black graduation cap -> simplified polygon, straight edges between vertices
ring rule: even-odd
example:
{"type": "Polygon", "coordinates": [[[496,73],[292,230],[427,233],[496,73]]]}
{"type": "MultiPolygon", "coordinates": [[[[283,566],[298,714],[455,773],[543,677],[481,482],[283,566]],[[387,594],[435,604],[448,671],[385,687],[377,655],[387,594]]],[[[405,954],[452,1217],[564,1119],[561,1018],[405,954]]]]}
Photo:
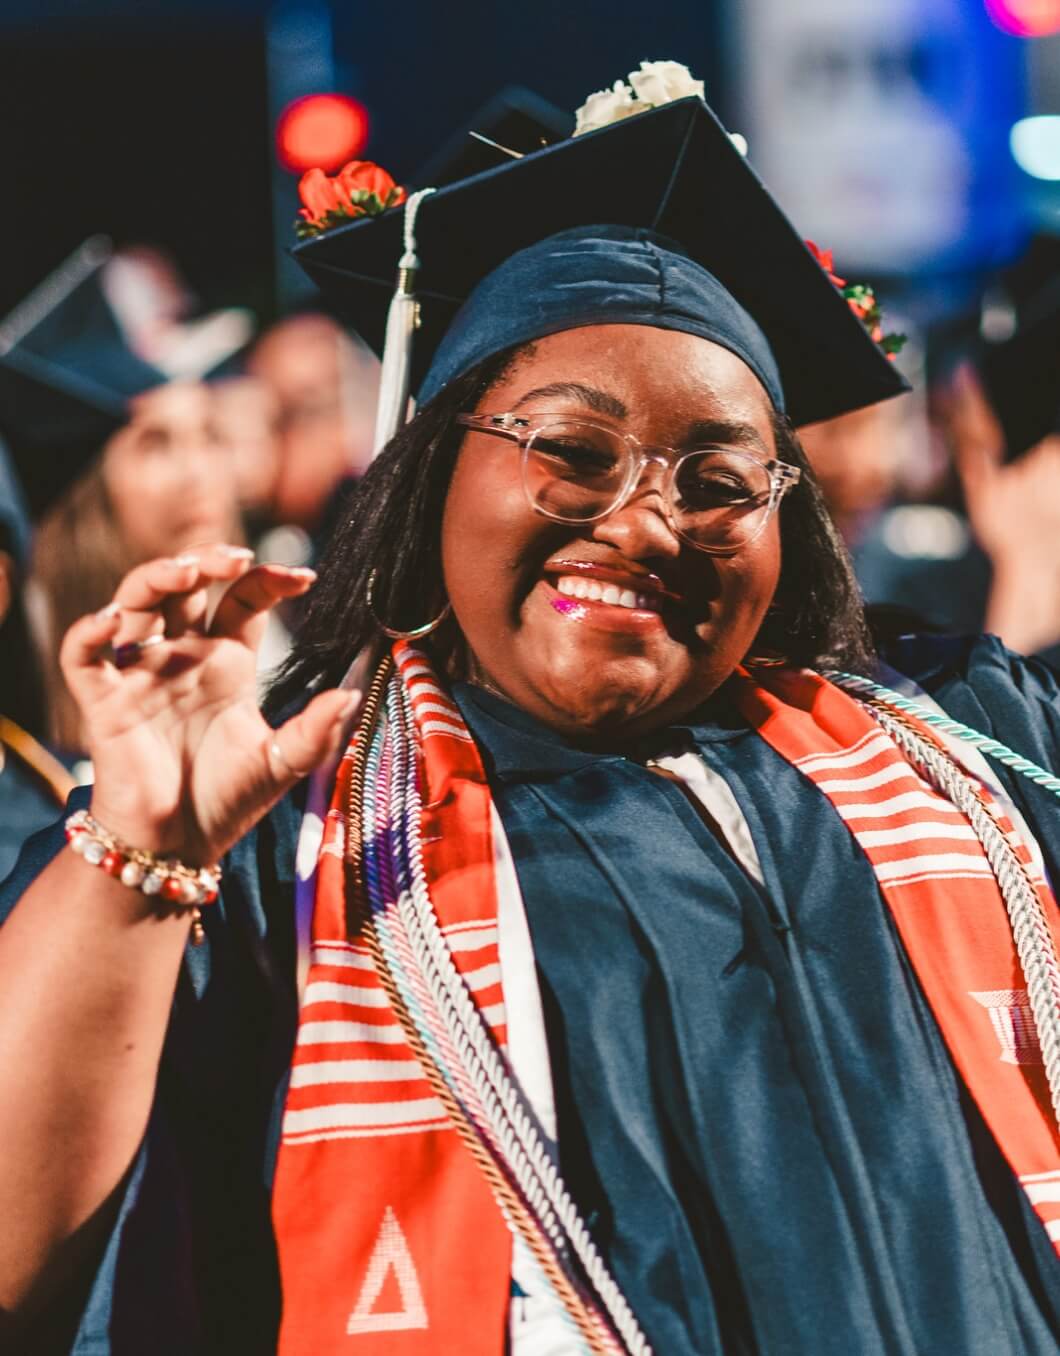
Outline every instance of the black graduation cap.
{"type": "Polygon", "coordinates": [[[508,86],[493,97],[419,169],[412,181],[418,185],[439,187],[462,180],[495,167],[499,160],[519,159],[546,146],[570,137],[575,121],[574,117],[522,86],[508,86]]]}
{"type": "Polygon", "coordinates": [[[1021,308],[1013,335],[1001,342],[982,341],[975,360],[985,392],[1005,435],[1006,457],[1011,460],[1029,449],[1051,433],[1060,432],[1060,278],[1055,278],[1021,308]]]}
{"type": "Polygon", "coordinates": [[[81,474],[109,437],[127,421],[129,399],[166,381],[164,374],[140,359],[130,348],[101,288],[100,270],[110,255],[109,242],[99,236],[86,242],[0,323],[0,435],[6,441],[33,517],[38,518],[74,479],[81,474]]]}
{"type": "MultiPolygon", "coordinates": [[[[437,346],[461,305],[481,280],[511,255],[561,231],[598,224],[650,229],[672,239],[715,276],[763,330],[783,379],[787,412],[796,424],[816,422],[907,390],[904,380],[875,344],[713,114],[699,98],[686,98],[637,114],[605,128],[572,138],[439,189],[421,202],[416,226],[420,328],[413,343],[412,386],[418,388],[437,346]]],[[[295,245],[294,255],[318,285],[344,303],[364,339],[381,352],[397,266],[403,252],[404,209],[396,209],[329,230],[295,245]]]]}

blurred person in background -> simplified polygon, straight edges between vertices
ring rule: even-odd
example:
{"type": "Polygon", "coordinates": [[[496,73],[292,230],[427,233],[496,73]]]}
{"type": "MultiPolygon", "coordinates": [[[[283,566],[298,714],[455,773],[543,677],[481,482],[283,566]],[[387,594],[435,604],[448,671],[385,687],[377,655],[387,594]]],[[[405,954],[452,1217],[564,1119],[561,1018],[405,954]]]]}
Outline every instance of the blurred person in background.
{"type": "Polygon", "coordinates": [[[269,507],[273,523],[281,533],[267,551],[270,558],[293,564],[311,564],[329,534],[347,491],[368,466],[371,456],[379,365],[377,359],[328,315],[314,312],[289,316],[271,327],[257,343],[247,362],[247,372],[263,383],[276,407],[277,455],[269,507]]]}
{"type": "MultiPolygon", "coordinates": [[[[341,520],[349,495],[371,460],[379,366],[375,356],[331,317],[319,311],[289,315],[271,327],[253,348],[247,363],[247,376],[258,383],[272,419],[274,453],[268,463],[272,480],[261,470],[251,491],[256,497],[250,524],[255,531],[251,539],[259,559],[300,567],[311,567],[318,561],[332,533],[341,520]]],[[[303,599],[292,596],[270,612],[257,659],[262,675],[273,671],[281,663],[304,616],[303,599]]]]}
{"type": "Polygon", "coordinates": [[[1003,342],[979,341],[972,354],[933,380],[929,398],[930,424],[919,392],[874,410],[857,412],[803,431],[803,439],[832,512],[852,554],[861,588],[878,625],[906,630],[930,627],[953,635],[991,632],[1020,652],[1036,654],[1055,664],[1060,660],[1060,440],[1056,431],[1060,406],[1060,285],[1053,284],[1033,295],[1003,342]]]}
{"type": "Polygon", "coordinates": [[[58,644],[72,620],[107,603],[121,577],[137,563],[161,554],[175,556],[202,542],[241,539],[233,461],[215,419],[214,394],[206,384],[169,383],[130,399],[129,418],[102,446],[98,457],[42,520],[35,538],[29,584],[40,635],[51,736],[62,750],[81,749],[79,718],[58,666],[58,644]]]}
{"type": "MultiPolygon", "coordinates": [[[[0,325],[0,421],[33,498],[39,481],[56,485],[34,537],[26,592],[31,622],[37,637],[47,710],[47,735],[57,748],[73,756],[82,748],[79,719],[58,667],[58,640],[74,618],[104,605],[122,576],[137,562],[162,554],[177,555],[200,541],[241,539],[233,459],[215,421],[215,396],[208,383],[189,379],[173,380],[134,351],[108,299],[105,282],[113,257],[104,243],[93,239],[74,255],[0,325]]],[[[228,356],[211,341],[201,355],[210,365],[228,356]]],[[[182,351],[182,371],[193,371],[189,346],[182,351]]]]}
{"type": "Polygon", "coordinates": [[[1060,278],[1055,275],[1012,309],[1010,334],[991,341],[988,326],[969,362],[961,363],[937,394],[938,417],[946,433],[975,546],[987,563],[988,589],[981,600],[983,628],[999,635],[1013,648],[1040,654],[1055,665],[1060,662],[1060,278]]]}
{"type": "Polygon", "coordinates": [[[917,388],[894,401],[808,427],[799,433],[833,518],[850,552],[862,594],[870,608],[874,626],[903,631],[935,626],[975,632],[975,612],[965,617],[956,610],[969,594],[985,586],[978,557],[968,559],[970,535],[966,520],[949,505],[937,502],[948,476],[948,456],[939,434],[930,424],[915,353],[902,355],[902,366],[917,388]]]}
{"type": "Polygon", "coordinates": [[[808,427],[799,433],[828,504],[829,510],[847,545],[855,555],[862,544],[873,535],[884,512],[908,486],[910,464],[924,451],[918,396],[911,392],[890,402],[849,413],[808,427]]]}
{"type": "Polygon", "coordinates": [[[260,378],[245,373],[224,378],[213,383],[214,423],[232,458],[238,498],[248,539],[255,542],[272,523],[272,509],[280,466],[278,431],[279,405],[272,388],[260,378]]]}

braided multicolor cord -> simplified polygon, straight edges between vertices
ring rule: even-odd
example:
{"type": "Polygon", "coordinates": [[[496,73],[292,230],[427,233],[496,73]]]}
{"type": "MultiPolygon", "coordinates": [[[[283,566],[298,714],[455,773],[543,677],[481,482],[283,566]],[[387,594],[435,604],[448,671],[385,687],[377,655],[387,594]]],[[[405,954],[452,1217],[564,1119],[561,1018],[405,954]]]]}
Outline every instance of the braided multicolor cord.
{"type": "Polygon", "coordinates": [[[588,1352],[605,1356],[650,1356],[650,1350],[628,1306],[600,1258],[560,1178],[540,1131],[454,962],[437,920],[426,884],[419,833],[421,807],[417,771],[418,739],[409,699],[399,674],[392,672],[371,690],[378,695],[370,720],[362,720],[357,757],[350,784],[350,820],[346,849],[359,859],[350,861],[350,889],[363,891],[360,918],[381,979],[410,1044],[459,1133],[481,1165],[508,1222],[523,1237],[588,1352]]]}

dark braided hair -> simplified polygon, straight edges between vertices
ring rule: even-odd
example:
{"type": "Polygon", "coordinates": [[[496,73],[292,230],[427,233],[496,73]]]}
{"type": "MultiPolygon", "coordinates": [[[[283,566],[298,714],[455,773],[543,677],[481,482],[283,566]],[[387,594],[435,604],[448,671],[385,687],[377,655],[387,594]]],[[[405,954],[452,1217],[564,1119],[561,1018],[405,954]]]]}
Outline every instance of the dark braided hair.
{"type": "MultiPolygon", "coordinates": [[[[378,615],[394,628],[412,629],[439,614],[446,602],[441,563],[442,512],[463,431],[455,423],[455,414],[472,409],[526,349],[526,345],[487,360],[445,388],[395,436],[365,474],[348,500],[348,511],[325,552],[304,623],[268,694],[266,709],[275,713],[300,701],[309,692],[338,684],[356,654],[381,636],[368,605],[369,580],[375,570],[372,603],[378,615]]],[[[777,591],[751,655],[782,658],[791,664],[816,668],[833,667],[870,671],[871,647],[859,592],[848,558],[824,506],[822,495],[791,424],[776,414],[774,424],[778,458],[802,469],[801,481],[784,497],[779,510],[783,561],[777,591]]],[[[460,636],[451,620],[430,635],[430,647],[444,670],[457,654],[460,636]]]]}

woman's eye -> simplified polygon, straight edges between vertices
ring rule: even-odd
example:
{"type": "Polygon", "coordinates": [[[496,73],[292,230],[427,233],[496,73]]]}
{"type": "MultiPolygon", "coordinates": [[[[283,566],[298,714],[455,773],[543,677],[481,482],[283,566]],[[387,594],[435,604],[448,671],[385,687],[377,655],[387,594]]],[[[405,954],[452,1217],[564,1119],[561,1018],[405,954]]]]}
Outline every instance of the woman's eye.
{"type": "Polygon", "coordinates": [[[736,476],[720,474],[693,476],[681,482],[680,489],[683,497],[692,502],[706,506],[714,505],[725,506],[743,502],[754,497],[754,491],[745,482],[736,476]]]}
{"type": "Polygon", "coordinates": [[[612,451],[576,439],[556,438],[544,438],[534,441],[534,452],[557,464],[557,469],[566,469],[572,472],[595,475],[610,474],[616,467],[617,459],[612,451]]]}
{"type": "Polygon", "coordinates": [[[140,433],[137,443],[139,451],[148,454],[155,454],[165,451],[168,445],[168,438],[164,431],[156,429],[145,429],[140,433]]]}

